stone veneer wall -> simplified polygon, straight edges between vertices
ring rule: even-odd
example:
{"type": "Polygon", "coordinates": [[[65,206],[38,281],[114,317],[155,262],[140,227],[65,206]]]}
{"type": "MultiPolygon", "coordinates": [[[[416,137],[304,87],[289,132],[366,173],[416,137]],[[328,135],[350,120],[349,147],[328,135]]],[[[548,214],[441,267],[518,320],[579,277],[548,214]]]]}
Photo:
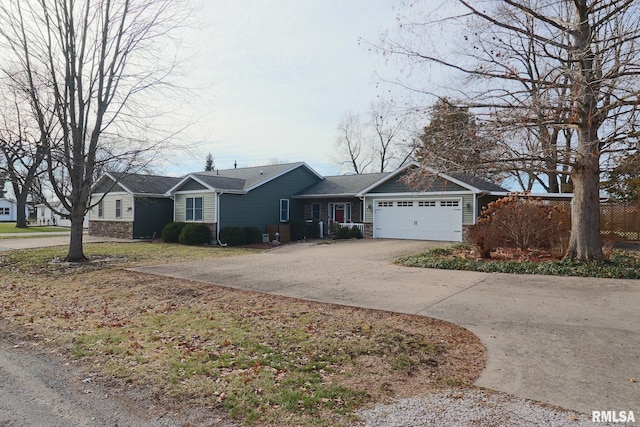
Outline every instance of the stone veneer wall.
{"type": "Polygon", "coordinates": [[[93,221],[89,220],[89,235],[128,239],[133,239],[133,222],[119,221],[93,221]]]}
{"type": "Polygon", "coordinates": [[[469,236],[470,230],[470,228],[474,225],[463,225],[462,234],[462,241],[468,243],[470,242],[469,236]]]}
{"type": "Polygon", "coordinates": [[[364,233],[363,238],[372,239],[373,237],[373,224],[371,223],[365,223],[364,226],[364,233]]]}
{"type": "Polygon", "coordinates": [[[211,235],[212,241],[217,243],[217,223],[204,223],[210,230],[211,231],[211,235]]]}

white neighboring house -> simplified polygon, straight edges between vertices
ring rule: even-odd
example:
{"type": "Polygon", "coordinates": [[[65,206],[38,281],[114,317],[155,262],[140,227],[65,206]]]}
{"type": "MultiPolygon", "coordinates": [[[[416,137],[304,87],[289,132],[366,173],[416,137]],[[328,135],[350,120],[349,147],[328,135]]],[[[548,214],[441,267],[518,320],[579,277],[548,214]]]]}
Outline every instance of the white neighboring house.
{"type": "MultiPolygon", "coordinates": [[[[17,219],[17,202],[13,200],[6,198],[0,198],[0,222],[15,222],[17,219]]],[[[28,204],[25,209],[25,214],[27,218],[29,218],[30,210],[29,211],[30,206],[28,204]]]]}
{"type": "MultiPolygon", "coordinates": [[[[70,219],[64,218],[60,215],[56,213],[45,204],[36,204],[36,224],[43,226],[52,226],[71,227],[71,223],[70,219]]],[[[60,202],[52,202],[51,204],[58,210],[66,212],[66,208],[62,207],[60,202]]],[[[83,228],[87,229],[89,221],[89,213],[87,213],[84,218],[83,224],[83,228]]]]}

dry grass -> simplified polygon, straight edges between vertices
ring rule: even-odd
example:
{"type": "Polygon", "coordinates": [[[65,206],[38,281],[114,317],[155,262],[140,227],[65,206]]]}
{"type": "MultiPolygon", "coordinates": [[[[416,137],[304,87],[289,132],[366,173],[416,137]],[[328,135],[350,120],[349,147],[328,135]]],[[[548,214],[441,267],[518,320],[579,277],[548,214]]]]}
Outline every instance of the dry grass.
{"type": "Polygon", "coordinates": [[[444,388],[468,385],[478,377],[485,361],[484,347],[469,331],[444,322],[421,317],[308,302],[125,271],[126,267],[175,261],[234,256],[252,252],[248,250],[197,248],[174,245],[137,243],[87,245],[87,253],[93,262],[75,265],[57,262],[65,254],[61,248],[11,252],[1,255],[0,316],[9,321],[11,326],[39,336],[51,346],[84,361],[89,369],[120,385],[144,386],[166,405],[224,410],[230,416],[252,425],[348,425],[353,423],[355,410],[390,397],[406,397],[444,388]]]}

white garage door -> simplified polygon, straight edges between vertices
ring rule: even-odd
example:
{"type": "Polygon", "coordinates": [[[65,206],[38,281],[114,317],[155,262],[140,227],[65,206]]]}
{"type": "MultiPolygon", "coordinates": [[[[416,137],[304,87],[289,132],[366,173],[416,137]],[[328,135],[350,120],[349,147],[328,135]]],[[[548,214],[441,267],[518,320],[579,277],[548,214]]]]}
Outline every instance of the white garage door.
{"type": "Polygon", "coordinates": [[[373,222],[374,226],[374,238],[389,238],[446,241],[462,241],[462,201],[458,199],[426,200],[415,199],[417,200],[379,200],[374,202],[375,209],[373,222]]]}

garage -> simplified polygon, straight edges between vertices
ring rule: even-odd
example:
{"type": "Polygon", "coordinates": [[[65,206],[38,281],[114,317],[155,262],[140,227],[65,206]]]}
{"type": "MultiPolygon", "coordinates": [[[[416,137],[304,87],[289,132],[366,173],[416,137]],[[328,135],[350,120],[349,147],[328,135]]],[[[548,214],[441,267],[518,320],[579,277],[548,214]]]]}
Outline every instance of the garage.
{"type": "Polygon", "coordinates": [[[422,240],[449,241],[462,241],[462,224],[463,220],[462,201],[459,197],[454,199],[416,199],[374,200],[373,233],[373,238],[417,239],[422,240]]]}

